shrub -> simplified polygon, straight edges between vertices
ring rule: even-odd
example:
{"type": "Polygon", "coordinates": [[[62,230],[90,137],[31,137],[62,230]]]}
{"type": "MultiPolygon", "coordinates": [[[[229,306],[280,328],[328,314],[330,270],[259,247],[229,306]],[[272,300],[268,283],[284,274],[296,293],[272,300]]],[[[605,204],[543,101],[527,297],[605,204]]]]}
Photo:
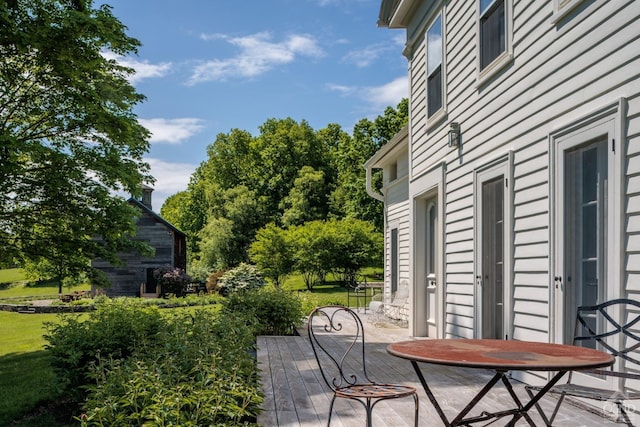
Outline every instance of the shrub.
{"type": "Polygon", "coordinates": [[[240,319],[216,317],[210,310],[200,309],[192,315],[186,312],[178,312],[166,317],[164,326],[153,345],[139,348],[131,357],[125,360],[102,358],[93,371],[95,385],[88,386],[89,394],[83,407],[82,426],[122,425],[247,425],[254,421],[262,401],[259,386],[255,360],[248,350],[253,348],[255,341],[250,329],[240,319]]]}
{"type": "Polygon", "coordinates": [[[158,283],[161,287],[162,296],[169,294],[176,296],[182,296],[187,286],[191,281],[191,277],[182,269],[178,268],[174,268],[167,266],[156,268],[153,272],[154,277],[158,280],[158,283]]]}
{"type": "Polygon", "coordinates": [[[217,285],[223,295],[230,295],[237,292],[260,288],[265,286],[267,283],[255,266],[245,263],[241,263],[239,266],[227,272],[219,278],[217,285]]]}
{"type": "MultiPolygon", "coordinates": [[[[313,292],[305,291],[303,292],[298,292],[297,297],[300,302],[302,308],[302,312],[307,315],[315,308],[321,305],[325,305],[317,295],[312,293],[313,292]]],[[[341,305],[339,302],[334,305],[341,305]]],[[[333,304],[334,303],[327,303],[326,305],[333,304]]]]}
{"type": "Polygon", "coordinates": [[[223,305],[223,311],[229,317],[243,317],[247,323],[252,324],[255,335],[290,335],[294,333],[296,327],[300,325],[305,314],[301,301],[296,293],[292,293],[279,288],[268,287],[255,291],[232,294],[223,305]]]}
{"type": "Polygon", "coordinates": [[[83,397],[82,387],[90,382],[90,367],[100,359],[126,359],[138,348],[144,346],[153,341],[162,329],[161,315],[156,307],[144,307],[139,300],[124,298],[114,300],[101,299],[95,303],[97,309],[84,321],[80,321],[78,315],[61,315],[60,322],[46,324],[47,331],[45,337],[47,343],[46,348],[52,356],[52,365],[58,381],[58,386],[73,399],[78,400],[83,397]]]}
{"type": "Polygon", "coordinates": [[[206,284],[207,290],[209,292],[220,292],[220,287],[219,289],[218,283],[219,279],[224,275],[226,271],[225,270],[221,270],[212,273],[208,276],[206,284]]]}

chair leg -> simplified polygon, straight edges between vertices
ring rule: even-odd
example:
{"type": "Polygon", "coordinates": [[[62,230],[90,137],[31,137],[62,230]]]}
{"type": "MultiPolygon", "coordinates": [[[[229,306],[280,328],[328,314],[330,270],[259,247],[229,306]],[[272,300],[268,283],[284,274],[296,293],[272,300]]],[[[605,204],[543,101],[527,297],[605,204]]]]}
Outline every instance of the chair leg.
{"type": "Polygon", "coordinates": [[[628,426],[633,427],[633,425],[625,409],[624,408],[624,402],[620,401],[615,403],[618,405],[619,412],[623,419],[625,424],[628,426]]]}
{"type": "Polygon", "coordinates": [[[336,397],[336,395],[334,394],[330,403],[329,413],[328,418],[327,427],[330,427],[331,418],[332,416],[332,412],[334,404],[336,397]]]}
{"type": "Polygon", "coordinates": [[[419,405],[418,398],[417,394],[413,394],[414,401],[415,405],[415,427],[418,427],[419,413],[419,405]]]}

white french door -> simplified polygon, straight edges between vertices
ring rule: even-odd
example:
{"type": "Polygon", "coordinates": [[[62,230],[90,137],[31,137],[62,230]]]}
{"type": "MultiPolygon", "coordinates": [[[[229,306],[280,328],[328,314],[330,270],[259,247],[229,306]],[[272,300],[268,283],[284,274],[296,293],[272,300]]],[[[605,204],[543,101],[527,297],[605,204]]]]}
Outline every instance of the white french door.
{"type": "Polygon", "coordinates": [[[475,296],[476,316],[475,335],[480,338],[493,339],[511,339],[511,301],[510,272],[511,246],[511,193],[509,188],[512,154],[510,153],[475,171],[475,296]]]}
{"type": "MultiPolygon", "coordinates": [[[[554,220],[552,272],[552,296],[555,300],[555,310],[552,323],[556,342],[573,343],[577,307],[584,305],[594,305],[620,296],[622,271],[621,259],[622,245],[621,230],[622,200],[621,173],[624,155],[624,149],[620,137],[619,104],[615,104],[566,129],[551,135],[552,173],[555,195],[552,201],[554,220]]],[[[573,379],[582,384],[615,389],[617,382],[583,374],[576,374],[573,379]]],[[[600,329],[604,327],[594,323],[593,327],[600,329]]]]}

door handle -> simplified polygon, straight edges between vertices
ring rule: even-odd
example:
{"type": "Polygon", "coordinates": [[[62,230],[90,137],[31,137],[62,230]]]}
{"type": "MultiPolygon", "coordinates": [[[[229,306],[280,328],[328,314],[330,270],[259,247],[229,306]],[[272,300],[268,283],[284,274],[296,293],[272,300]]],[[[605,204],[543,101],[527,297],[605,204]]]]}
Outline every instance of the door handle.
{"type": "Polygon", "coordinates": [[[558,288],[562,289],[562,276],[555,276],[554,279],[555,284],[555,288],[558,289],[558,288]]]}
{"type": "Polygon", "coordinates": [[[431,288],[436,287],[436,283],[437,285],[435,274],[430,273],[432,274],[427,275],[426,280],[426,284],[428,288],[431,288]]]}

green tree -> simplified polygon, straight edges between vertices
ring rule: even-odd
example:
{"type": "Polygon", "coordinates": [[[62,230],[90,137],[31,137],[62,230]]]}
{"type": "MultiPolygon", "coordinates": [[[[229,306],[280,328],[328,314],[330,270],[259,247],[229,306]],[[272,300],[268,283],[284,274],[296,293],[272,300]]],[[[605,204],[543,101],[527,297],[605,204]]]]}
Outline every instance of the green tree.
{"type": "Polygon", "coordinates": [[[233,222],[225,218],[212,218],[199,233],[200,244],[199,245],[199,257],[201,263],[216,270],[222,270],[228,268],[233,262],[233,258],[237,256],[233,252],[233,222]]]}
{"type": "Polygon", "coordinates": [[[273,223],[269,223],[257,232],[255,240],[251,245],[249,249],[249,254],[250,258],[263,273],[268,278],[272,280],[276,287],[280,287],[288,275],[292,272],[294,263],[293,256],[293,249],[287,231],[278,227],[273,223]]]}
{"type": "Polygon", "coordinates": [[[3,248],[2,256],[38,262],[44,259],[57,266],[62,275],[84,270],[92,276],[89,260],[100,257],[116,262],[118,250],[142,246],[132,240],[136,212],[124,199],[111,195],[115,190],[139,195],[141,182],[152,182],[142,157],[148,150],[148,131],[138,123],[132,108],[144,99],[126,79],[132,71],[103,56],[105,50],[121,55],[135,53],[140,42],[126,35],[124,25],[112,15],[110,7],[93,8],[91,0],[14,0],[0,2],[0,155],[0,237],[3,248]]]}
{"type": "Polygon", "coordinates": [[[184,222],[184,217],[187,213],[185,208],[189,198],[189,193],[186,191],[182,191],[168,197],[165,201],[160,210],[160,215],[169,222],[181,230],[183,229],[179,226],[184,222]]]}
{"type": "Polygon", "coordinates": [[[230,189],[223,193],[220,203],[209,218],[207,224],[199,234],[201,240],[200,249],[201,255],[205,260],[206,265],[219,269],[227,269],[248,261],[247,250],[255,238],[256,231],[264,225],[263,202],[257,197],[254,192],[243,186],[239,186],[230,189]]]}
{"type": "Polygon", "coordinates": [[[365,221],[352,218],[346,218],[342,220],[328,221],[325,225],[326,234],[332,236],[334,251],[334,256],[332,261],[332,265],[335,271],[339,272],[344,283],[353,283],[356,276],[363,267],[378,266],[382,264],[383,244],[383,238],[382,233],[376,232],[372,224],[365,221]]]}
{"type": "Polygon", "coordinates": [[[289,238],[292,243],[294,254],[294,269],[303,275],[303,280],[307,289],[311,290],[318,283],[323,283],[328,273],[332,271],[333,267],[333,262],[336,256],[335,245],[335,239],[328,233],[324,222],[320,221],[311,221],[299,226],[293,227],[288,230],[289,238]]]}
{"type": "Polygon", "coordinates": [[[270,119],[260,126],[261,135],[252,141],[252,150],[256,153],[257,157],[252,169],[253,178],[256,194],[265,200],[265,211],[278,215],[282,200],[287,197],[301,168],[305,166],[309,166],[317,170],[321,170],[325,160],[324,151],[317,137],[316,133],[306,121],[298,123],[290,118],[278,120],[270,119]]]}
{"type": "Polygon", "coordinates": [[[216,184],[223,190],[227,190],[239,185],[252,186],[251,178],[253,165],[255,156],[251,146],[253,138],[249,132],[237,129],[232,129],[228,134],[220,133],[213,144],[209,145],[207,149],[208,160],[202,165],[207,171],[207,179],[216,184]]]}
{"type": "Polygon", "coordinates": [[[328,203],[327,190],[323,172],[314,170],[311,166],[303,166],[299,171],[298,177],[295,179],[294,184],[288,195],[281,203],[287,207],[282,216],[282,221],[285,226],[298,225],[308,221],[325,219],[328,212],[328,203]]]}
{"type": "MultiPolygon", "coordinates": [[[[354,127],[352,138],[341,138],[336,156],[336,162],[338,173],[338,182],[336,190],[332,194],[330,200],[332,211],[338,212],[340,216],[361,219],[373,223],[378,231],[383,229],[383,207],[380,202],[370,197],[366,192],[366,173],[363,165],[369,158],[401,129],[408,120],[408,103],[405,98],[398,105],[397,109],[388,106],[384,114],[373,121],[362,119],[354,127]]],[[[381,175],[379,172],[373,175],[374,180],[373,184],[379,186],[381,182],[381,175]]]]}

